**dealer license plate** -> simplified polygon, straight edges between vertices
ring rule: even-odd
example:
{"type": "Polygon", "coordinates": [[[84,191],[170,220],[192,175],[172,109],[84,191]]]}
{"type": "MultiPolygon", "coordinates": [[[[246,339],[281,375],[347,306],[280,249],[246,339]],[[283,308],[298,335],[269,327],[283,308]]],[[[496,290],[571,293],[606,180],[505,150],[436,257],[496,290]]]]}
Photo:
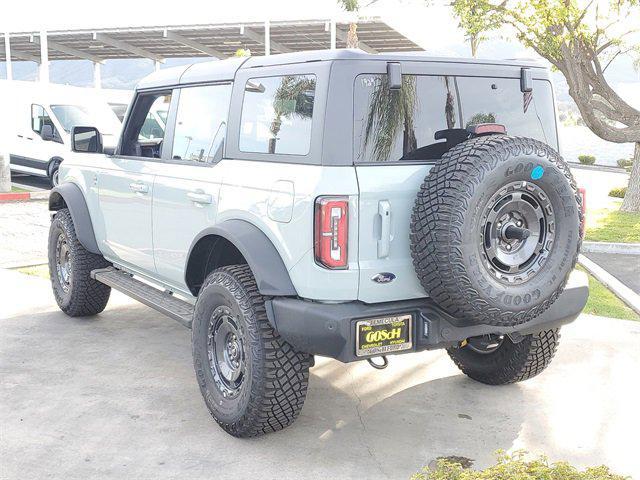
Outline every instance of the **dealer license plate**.
{"type": "Polygon", "coordinates": [[[393,316],[361,320],[356,323],[356,356],[383,355],[388,353],[411,349],[412,347],[412,334],[411,330],[412,320],[412,316],[408,313],[407,315],[393,316]]]}

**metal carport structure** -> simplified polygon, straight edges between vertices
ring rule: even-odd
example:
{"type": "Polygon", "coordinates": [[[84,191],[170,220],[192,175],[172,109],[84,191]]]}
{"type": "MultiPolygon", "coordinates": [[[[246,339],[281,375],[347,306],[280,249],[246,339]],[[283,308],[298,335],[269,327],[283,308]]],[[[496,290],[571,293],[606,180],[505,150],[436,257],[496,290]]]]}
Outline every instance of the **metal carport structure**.
{"type": "MultiPolygon", "coordinates": [[[[40,67],[39,77],[42,82],[48,82],[48,64],[50,60],[88,60],[94,63],[94,85],[100,88],[100,66],[104,61],[112,59],[145,58],[153,60],[157,70],[165,59],[187,57],[207,57],[221,59],[231,56],[240,48],[248,49],[255,54],[283,53],[297,51],[346,47],[346,39],[349,22],[330,19],[315,20],[254,22],[241,24],[237,23],[96,29],[39,31],[5,33],[1,40],[0,61],[6,61],[7,79],[12,77],[12,59],[37,62],[40,67]]],[[[360,48],[370,53],[419,51],[420,47],[378,17],[369,17],[357,19],[360,48]]]]}

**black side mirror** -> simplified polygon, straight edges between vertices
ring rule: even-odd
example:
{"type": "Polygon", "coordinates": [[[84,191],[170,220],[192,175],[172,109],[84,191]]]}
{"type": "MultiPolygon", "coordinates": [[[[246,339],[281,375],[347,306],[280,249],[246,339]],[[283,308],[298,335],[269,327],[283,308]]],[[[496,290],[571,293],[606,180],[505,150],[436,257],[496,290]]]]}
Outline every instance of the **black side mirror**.
{"type": "Polygon", "coordinates": [[[98,130],[94,127],[74,126],[71,131],[71,148],[73,152],[84,153],[103,153],[103,148],[102,137],[98,130]]]}
{"type": "Polygon", "coordinates": [[[54,133],[53,126],[49,124],[46,124],[41,127],[40,135],[43,141],[52,141],[56,138],[54,138],[54,133]]]}

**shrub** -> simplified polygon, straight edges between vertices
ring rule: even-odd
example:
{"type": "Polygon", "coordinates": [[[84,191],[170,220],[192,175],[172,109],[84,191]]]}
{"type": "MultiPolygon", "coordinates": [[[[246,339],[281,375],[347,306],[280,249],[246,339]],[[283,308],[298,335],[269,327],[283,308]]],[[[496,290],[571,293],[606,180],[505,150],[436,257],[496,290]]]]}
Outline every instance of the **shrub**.
{"type": "Polygon", "coordinates": [[[618,188],[615,188],[610,191],[608,195],[611,197],[620,198],[624,198],[625,195],[627,190],[627,187],[622,187],[618,188]]]}
{"type": "Polygon", "coordinates": [[[622,168],[624,168],[631,167],[633,164],[633,159],[620,159],[617,161],[617,165],[622,168]]]}
{"type": "Polygon", "coordinates": [[[595,156],[591,155],[580,155],[579,154],[578,159],[581,164],[589,165],[593,165],[594,164],[596,160],[595,156]]]}
{"type": "Polygon", "coordinates": [[[490,479],[513,480],[536,480],[540,479],[559,480],[624,480],[628,478],[611,473],[607,466],[590,467],[581,472],[566,462],[561,462],[550,464],[544,456],[531,461],[525,461],[526,451],[517,451],[512,456],[501,452],[497,452],[497,464],[481,471],[465,469],[460,463],[443,460],[439,460],[436,469],[426,467],[420,472],[413,475],[411,480],[483,480],[490,479]]]}

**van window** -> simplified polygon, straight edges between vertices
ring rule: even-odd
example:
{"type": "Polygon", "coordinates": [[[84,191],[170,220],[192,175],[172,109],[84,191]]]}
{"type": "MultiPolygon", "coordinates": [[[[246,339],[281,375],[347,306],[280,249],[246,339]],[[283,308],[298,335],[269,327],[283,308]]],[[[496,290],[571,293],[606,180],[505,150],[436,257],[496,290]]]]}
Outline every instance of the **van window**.
{"type": "Polygon", "coordinates": [[[404,160],[429,161],[436,160],[466,136],[464,129],[470,125],[481,123],[500,123],[506,126],[508,134],[526,136],[538,139],[558,149],[551,86],[549,82],[535,80],[532,94],[522,94],[519,79],[404,75],[402,89],[398,91],[389,90],[386,75],[361,75],[356,78],[354,94],[354,157],[356,162],[384,162],[404,160]]]}
{"type": "Polygon", "coordinates": [[[53,128],[54,136],[56,135],[56,129],[49,115],[42,105],[33,104],[31,109],[32,121],[32,128],[35,133],[41,134],[42,130],[42,126],[49,125],[53,128]]]}
{"type": "Polygon", "coordinates": [[[153,158],[160,158],[166,125],[163,115],[168,111],[171,100],[171,92],[143,93],[138,95],[136,99],[122,136],[122,148],[120,154],[128,156],[133,156],[153,158]]]}
{"type": "Polygon", "coordinates": [[[457,79],[464,120],[464,127],[474,124],[485,123],[496,123],[506,125],[508,135],[530,137],[546,143],[556,149],[558,148],[551,84],[547,81],[535,80],[532,93],[524,93],[520,91],[520,80],[511,78],[484,78],[460,77],[457,79]]]}
{"type": "Polygon", "coordinates": [[[172,158],[204,163],[212,163],[220,161],[226,132],[227,117],[231,93],[231,84],[182,88],[180,93],[173,145],[172,158]]]}
{"type": "Polygon", "coordinates": [[[239,146],[242,152],[303,155],[308,155],[311,143],[312,121],[315,95],[316,75],[289,75],[276,77],[254,78],[246,82],[242,111],[239,146]]]}
{"type": "Polygon", "coordinates": [[[401,90],[389,90],[386,75],[359,75],[356,79],[354,105],[355,109],[354,142],[354,157],[357,162],[380,162],[404,160],[433,160],[441,157],[445,150],[446,142],[434,139],[436,132],[460,127],[459,111],[454,78],[446,76],[426,76],[404,75],[401,90]]]}

